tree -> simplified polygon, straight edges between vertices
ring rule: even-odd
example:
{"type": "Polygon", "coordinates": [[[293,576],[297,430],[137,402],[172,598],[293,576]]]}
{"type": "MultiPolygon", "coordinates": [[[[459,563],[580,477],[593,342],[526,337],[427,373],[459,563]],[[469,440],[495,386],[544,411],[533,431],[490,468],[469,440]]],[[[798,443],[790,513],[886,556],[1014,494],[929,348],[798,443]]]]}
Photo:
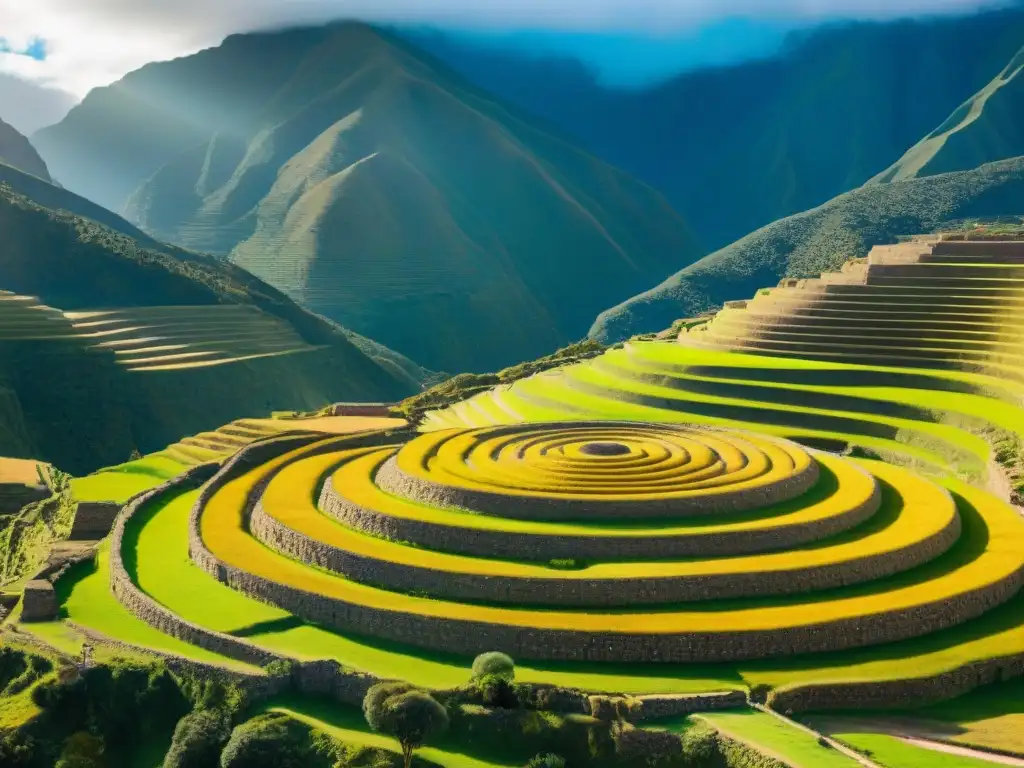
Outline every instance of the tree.
{"type": "Polygon", "coordinates": [[[368,723],[373,730],[393,736],[401,745],[405,768],[410,768],[414,749],[420,748],[430,737],[446,730],[449,723],[447,710],[428,693],[403,683],[381,683],[370,688],[364,699],[363,708],[368,723]]]}
{"type": "Polygon", "coordinates": [[[510,681],[514,679],[515,675],[514,661],[508,655],[501,652],[494,651],[481,654],[476,657],[472,665],[472,678],[479,678],[491,676],[502,677],[510,681]]]}

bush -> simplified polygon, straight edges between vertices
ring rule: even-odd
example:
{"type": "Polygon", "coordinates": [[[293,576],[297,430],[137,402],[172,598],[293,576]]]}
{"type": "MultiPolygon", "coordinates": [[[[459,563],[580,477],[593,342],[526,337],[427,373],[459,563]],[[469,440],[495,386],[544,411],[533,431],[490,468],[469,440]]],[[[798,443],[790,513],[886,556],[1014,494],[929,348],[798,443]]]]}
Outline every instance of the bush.
{"type": "Polygon", "coordinates": [[[55,764],[55,768],[101,768],[104,764],[103,758],[104,746],[103,740],[85,731],[72,734],[67,741],[60,757],[55,764]]]}
{"type": "Polygon", "coordinates": [[[472,678],[481,678],[489,676],[503,677],[509,680],[513,680],[515,675],[514,661],[506,654],[495,651],[481,654],[476,657],[472,665],[472,678]]]}
{"type": "Polygon", "coordinates": [[[364,697],[363,704],[363,711],[366,721],[375,732],[388,733],[388,713],[385,706],[388,699],[415,689],[411,684],[399,681],[392,681],[379,683],[371,686],[364,697]]]}
{"type": "Polygon", "coordinates": [[[163,768],[206,768],[217,763],[218,758],[231,733],[230,717],[226,711],[215,709],[194,711],[181,719],[176,725],[171,744],[164,761],[163,768]]]}
{"type": "Polygon", "coordinates": [[[556,754],[550,753],[539,754],[532,758],[527,764],[526,768],[565,768],[566,762],[564,758],[556,754]]]}
{"type": "Polygon", "coordinates": [[[327,768],[331,762],[319,750],[314,748],[308,727],[285,715],[272,714],[259,716],[235,728],[221,754],[220,768],[327,768]]]}

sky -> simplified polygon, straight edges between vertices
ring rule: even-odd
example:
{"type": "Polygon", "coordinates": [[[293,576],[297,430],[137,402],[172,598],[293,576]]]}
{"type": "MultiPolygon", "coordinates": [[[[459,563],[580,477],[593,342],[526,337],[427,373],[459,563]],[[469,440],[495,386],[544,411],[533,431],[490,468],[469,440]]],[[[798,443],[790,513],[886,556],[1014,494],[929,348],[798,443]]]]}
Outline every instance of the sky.
{"type": "Polygon", "coordinates": [[[227,34],[347,18],[452,28],[504,47],[574,55],[585,60],[609,83],[635,85],[708,63],[725,63],[771,52],[788,30],[828,21],[848,19],[879,19],[941,13],[959,13],[1010,4],[1015,0],[0,0],[0,117],[4,109],[4,83],[16,78],[43,87],[48,103],[84,96],[92,87],[104,85],[150,61],[174,58],[219,43],[227,34]]]}

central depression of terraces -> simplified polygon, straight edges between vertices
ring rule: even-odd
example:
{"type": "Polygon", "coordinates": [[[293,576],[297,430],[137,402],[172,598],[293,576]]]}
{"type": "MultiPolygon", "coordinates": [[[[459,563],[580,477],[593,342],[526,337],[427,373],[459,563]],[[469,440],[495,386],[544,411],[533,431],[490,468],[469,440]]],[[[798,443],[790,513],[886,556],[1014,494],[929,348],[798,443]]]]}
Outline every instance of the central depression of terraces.
{"type": "Polygon", "coordinates": [[[1011,507],[984,492],[957,485],[957,493],[902,468],[812,451],[785,440],[747,433],[625,422],[575,422],[449,430],[422,435],[400,446],[384,440],[336,438],[282,452],[254,468],[223,473],[209,484],[194,512],[191,551],[196,564],[234,588],[322,625],[430,649],[468,654],[498,648],[524,659],[609,661],[720,661],[846,649],[915,637],[967,621],[1014,596],[1022,585],[1024,525],[1011,507]]]}

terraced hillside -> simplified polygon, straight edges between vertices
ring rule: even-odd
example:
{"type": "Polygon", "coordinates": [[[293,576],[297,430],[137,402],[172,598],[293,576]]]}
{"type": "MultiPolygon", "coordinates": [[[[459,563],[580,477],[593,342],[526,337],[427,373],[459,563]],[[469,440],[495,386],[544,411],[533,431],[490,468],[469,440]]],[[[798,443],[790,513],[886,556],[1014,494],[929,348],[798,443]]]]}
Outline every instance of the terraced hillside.
{"type": "Polygon", "coordinates": [[[188,435],[216,428],[232,419],[269,414],[276,410],[315,410],[341,400],[389,401],[417,391],[422,369],[374,343],[352,341],[348,331],[306,311],[241,269],[204,255],[183,251],[152,240],[117,216],[42,180],[0,165],[0,228],[5,234],[0,264],[0,453],[38,458],[78,475],[126,461],[134,452],[151,453],[188,435]]]}
{"type": "Polygon", "coordinates": [[[1024,241],[918,241],[895,246],[875,247],[866,259],[847,262],[840,271],[807,280],[784,280],[777,288],[764,290],[750,301],[731,302],[709,322],[685,329],[679,336],[680,344],[704,348],[741,350],[809,358],[879,364],[912,363],[917,366],[978,371],[1020,381],[1024,347],[1019,312],[1024,302],[1024,241]]]}
{"type": "MultiPolygon", "coordinates": [[[[396,678],[439,690],[464,683],[475,654],[496,649],[515,656],[517,680],[593,691],[712,696],[743,689],[779,712],[917,706],[954,697],[1024,670],[1024,518],[1021,513],[1024,389],[1012,347],[1018,244],[913,241],[816,283],[782,287],[782,295],[808,290],[808,302],[779,302],[763,323],[804,323],[821,301],[868,292],[854,307],[823,307],[854,314],[821,326],[838,351],[833,357],[716,347],[715,325],[743,309],[735,306],[675,339],[631,342],[602,355],[492,389],[427,417],[418,432],[398,424],[364,424],[357,434],[270,433],[264,424],[243,421],[181,443],[146,461],[178,466],[129,500],[95,561],[75,568],[55,584],[60,611],[53,621],[21,622],[20,631],[68,652],[106,637],[141,649],[252,674],[272,661],[291,660],[296,689],[354,703],[374,680],[396,678]],[[878,333],[917,353],[876,359],[859,351],[876,292],[895,318],[878,333]],[[982,335],[979,349],[934,344],[966,331],[982,335]]],[[[763,716],[723,718],[734,728],[764,726],[764,739],[786,738],[788,726],[763,716]]]]}
{"type": "Polygon", "coordinates": [[[225,364],[258,358],[307,352],[315,349],[297,334],[294,328],[280,319],[251,306],[239,305],[212,305],[201,307],[139,307],[115,310],[82,311],[64,313],[75,332],[91,346],[112,351],[118,363],[131,371],[176,370],[225,364]]]}

